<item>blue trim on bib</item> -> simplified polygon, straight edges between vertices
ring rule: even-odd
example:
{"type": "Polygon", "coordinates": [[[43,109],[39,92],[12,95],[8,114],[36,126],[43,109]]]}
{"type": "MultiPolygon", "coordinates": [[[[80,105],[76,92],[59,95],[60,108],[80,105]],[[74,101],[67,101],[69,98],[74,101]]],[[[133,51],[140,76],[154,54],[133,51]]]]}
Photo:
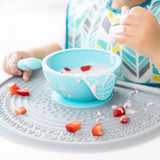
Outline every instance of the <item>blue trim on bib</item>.
{"type": "MultiPolygon", "coordinates": [[[[121,12],[121,10],[118,10],[111,7],[112,0],[109,0],[106,6],[106,8],[114,12],[115,13],[120,14],[121,12]]],[[[147,1],[139,5],[137,5],[129,8],[137,7],[136,6],[144,7],[150,4],[151,0],[147,0],[147,1]]]]}
{"type": "Polygon", "coordinates": [[[153,6],[159,3],[160,3],[160,1],[157,1],[153,3],[153,6]]]}
{"type": "Polygon", "coordinates": [[[68,46],[68,14],[69,10],[70,2],[67,4],[66,15],[66,40],[65,47],[67,50],[68,46]]]}

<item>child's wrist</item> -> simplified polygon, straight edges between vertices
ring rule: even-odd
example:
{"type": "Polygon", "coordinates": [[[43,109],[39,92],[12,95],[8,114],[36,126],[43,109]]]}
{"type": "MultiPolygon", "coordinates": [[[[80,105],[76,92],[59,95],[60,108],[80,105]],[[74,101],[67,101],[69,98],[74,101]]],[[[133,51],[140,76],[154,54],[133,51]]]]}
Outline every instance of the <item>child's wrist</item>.
{"type": "Polygon", "coordinates": [[[34,52],[30,49],[31,50],[27,50],[26,53],[28,56],[29,57],[35,57],[35,56],[34,52]]]}

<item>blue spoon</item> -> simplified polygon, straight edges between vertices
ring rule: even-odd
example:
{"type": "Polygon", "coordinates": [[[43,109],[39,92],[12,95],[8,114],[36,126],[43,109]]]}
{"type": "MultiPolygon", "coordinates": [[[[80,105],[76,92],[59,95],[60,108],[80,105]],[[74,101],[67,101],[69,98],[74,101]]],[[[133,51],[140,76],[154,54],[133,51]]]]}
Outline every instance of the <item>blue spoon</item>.
{"type": "Polygon", "coordinates": [[[26,71],[38,69],[42,67],[42,61],[40,59],[34,58],[27,58],[25,59],[20,60],[17,62],[17,66],[19,70],[26,71]]]}

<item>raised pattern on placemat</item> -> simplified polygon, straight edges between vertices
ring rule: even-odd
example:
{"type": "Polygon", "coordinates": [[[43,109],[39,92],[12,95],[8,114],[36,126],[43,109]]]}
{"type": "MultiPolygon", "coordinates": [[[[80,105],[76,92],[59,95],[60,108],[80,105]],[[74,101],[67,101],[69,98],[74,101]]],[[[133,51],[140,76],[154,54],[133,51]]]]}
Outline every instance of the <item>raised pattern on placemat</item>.
{"type": "Polygon", "coordinates": [[[53,142],[67,143],[70,144],[74,143],[78,144],[99,143],[104,142],[102,143],[112,142],[123,139],[131,138],[149,131],[156,127],[158,127],[160,123],[160,103],[158,100],[158,95],[154,94],[149,95],[149,99],[146,99],[148,93],[144,92],[140,92],[135,94],[132,94],[136,91],[133,89],[129,89],[116,86],[118,92],[114,94],[113,98],[108,102],[100,106],[95,107],[91,108],[72,108],[61,105],[55,102],[54,98],[54,94],[52,89],[43,78],[41,79],[34,79],[31,81],[26,83],[21,80],[21,78],[13,78],[8,81],[1,87],[0,100],[0,120],[6,128],[8,128],[12,131],[35,138],[46,140],[53,142]],[[126,108],[126,110],[133,110],[136,112],[126,114],[130,117],[130,121],[126,124],[122,124],[119,122],[119,118],[114,118],[112,106],[115,105],[120,106],[124,104],[127,100],[131,101],[133,105],[131,108],[126,108]],[[9,93],[7,83],[14,82],[22,88],[28,87],[30,90],[30,96],[24,97],[17,95],[10,95],[9,93]],[[74,134],[70,133],[65,130],[65,126],[68,122],[78,120],[82,122],[82,128],[74,134]],[[98,137],[93,137],[91,130],[93,126],[102,121],[103,135],[98,137]],[[23,115],[16,115],[12,112],[13,108],[18,106],[22,106],[27,109],[27,113],[23,115]],[[146,105],[151,101],[156,104],[149,106],[146,105]],[[101,112],[101,116],[97,116],[97,112],[101,112]]]}

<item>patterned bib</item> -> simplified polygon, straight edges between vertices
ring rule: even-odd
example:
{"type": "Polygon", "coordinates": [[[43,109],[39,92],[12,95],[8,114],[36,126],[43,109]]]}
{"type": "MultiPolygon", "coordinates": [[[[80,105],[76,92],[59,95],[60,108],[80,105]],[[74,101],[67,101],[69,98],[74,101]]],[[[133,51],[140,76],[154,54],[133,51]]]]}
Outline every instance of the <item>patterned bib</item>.
{"type": "MultiPolygon", "coordinates": [[[[68,5],[67,11],[66,30],[66,48],[94,48],[103,49],[107,51],[111,50],[110,49],[109,40],[109,31],[112,24],[119,21],[121,16],[121,11],[111,8],[111,0],[72,0],[68,5]]],[[[121,57],[123,63],[122,68],[121,79],[131,82],[147,84],[160,84],[160,75],[158,71],[155,67],[151,60],[141,55],[130,48],[123,45],[115,44],[113,46],[113,52],[117,54],[121,57]]],[[[160,1],[152,0],[154,1],[148,0],[146,2],[141,4],[140,6],[150,10],[158,19],[160,22],[160,1]]]]}

